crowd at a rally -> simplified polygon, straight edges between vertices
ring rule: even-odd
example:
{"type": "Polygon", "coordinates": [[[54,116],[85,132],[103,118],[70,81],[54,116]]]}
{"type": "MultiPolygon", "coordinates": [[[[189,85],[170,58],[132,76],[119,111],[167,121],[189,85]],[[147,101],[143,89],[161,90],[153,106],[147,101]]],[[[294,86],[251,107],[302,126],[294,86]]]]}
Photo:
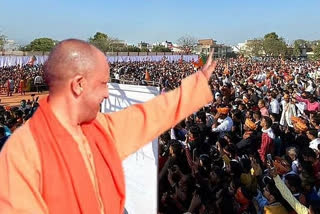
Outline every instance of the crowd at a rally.
{"type": "Polygon", "coordinates": [[[35,92],[27,99],[22,99],[19,106],[8,106],[10,105],[0,103],[0,150],[13,131],[20,126],[31,117],[37,106],[37,102],[38,98],[36,94],[41,92],[46,89],[43,79],[43,65],[18,65],[14,66],[0,67],[0,90],[2,95],[5,96],[24,95],[28,92],[35,92]]]}
{"type": "MultiPolygon", "coordinates": [[[[198,214],[221,213],[320,213],[320,140],[319,136],[320,126],[320,66],[318,62],[269,59],[261,61],[253,61],[240,58],[236,59],[220,60],[210,82],[214,100],[205,107],[184,120],[159,138],[159,213],[187,213],[198,214]]],[[[119,62],[110,64],[111,81],[131,84],[160,86],[162,94],[179,86],[183,78],[197,71],[194,62],[169,62],[164,59],[160,62],[119,62]]],[[[1,67],[1,86],[5,88],[8,96],[12,93],[22,93],[43,82],[42,66],[26,66],[1,67]]],[[[0,106],[0,148],[12,131],[30,118],[37,106],[37,101],[33,95],[31,100],[23,100],[19,107],[0,106]]]]}
{"type": "Polygon", "coordinates": [[[195,72],[194,65],[192,62],[169,62],[164,58],[162,61],[158,62],[147,61],[143,62],[124,62],[112,63],[110,64],[111,78],[112,82],[120,82],[126,84],[144,85],[148,85],[161,86],[161,88],[165,90],[169,90],[175,88],[180,84],[182,79],[190,74],[195,72]]]}
{"type": "Polygon", "coordinates": [[[7,95],[7,96],[11,96],[15,93],[19,93],[19,94],[23,95],[27,92],[38,91],[36,92],[41,92],[46,89],[43,78],[43,64],[35,65],[18,65],[20,64],[13,66],[0,67],[0,71],[1,75],[0,78],[0,82],[1,92],[7,95]]]}
{"type": "MultiPolygon", "coordinates": [[[[319,136],[320,126],[320,67],[318,63],[305,61],[301,62],[277,59],[270,59],[254,62],[242,59],[220,61],[218,67],[211,79],[211,86],[214,97],[214,101],[162,135],[159,141],[159,213],[276,213],[319,213],[320,201],[320,163],[319,158],[320,140],[319,136]]],[[[175,76],[170,69],[162,71],[164,76],[175,76]]],[[[163,89],[167,87],[164,83],[160,81],[163,89]]]]}

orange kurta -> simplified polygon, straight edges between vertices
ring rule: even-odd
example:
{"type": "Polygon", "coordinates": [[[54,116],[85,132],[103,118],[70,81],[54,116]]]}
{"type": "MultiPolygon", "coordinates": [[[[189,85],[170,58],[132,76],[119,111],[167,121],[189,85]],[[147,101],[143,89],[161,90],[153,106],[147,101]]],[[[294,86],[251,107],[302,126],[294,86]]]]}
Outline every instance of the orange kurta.
{"type": "MultiPolygon", "coordinates": [[[[212,95],[205,76],[199,72],[184,79],[180,87],[170,92],[161,95],[143,104],[134,105],[122,111],[109,114],[98,114],[97,119],[101,123],[112,140],[122,160],[155,138],[168,129],[212,100],[212,95]]],[[[9,139],[0,154],[0,213],[49,213],[46,203],[42,197],[42,174],[39,150],[30,130],[29,123],[27,123],[15,131],[9,139]]],[[[99,193],[99,188],[96,182],[95,168],[94,163],[90,149],[84,142],[77,142],[81,154],[91,179],[97,198],[100,198],[99,193]]],[[[103,204],[101,210],[103,214],[103,204]]]]}

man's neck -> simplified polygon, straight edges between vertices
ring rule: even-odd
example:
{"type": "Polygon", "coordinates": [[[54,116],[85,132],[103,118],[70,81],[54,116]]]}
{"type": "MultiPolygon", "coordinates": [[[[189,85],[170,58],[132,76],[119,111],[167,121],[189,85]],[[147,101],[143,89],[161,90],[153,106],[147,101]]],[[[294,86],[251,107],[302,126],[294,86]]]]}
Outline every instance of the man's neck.
{"type": "Polygon", "coordinates": [[[74,110],[76,109],[68,99],[67,99],[63,96],[49,96],[48,103],[51,109],[51,110],[57,119],[70,134],[77,136],[82,137],[82,132],[80,124],[77,117],[77,112],[74,110]]]}

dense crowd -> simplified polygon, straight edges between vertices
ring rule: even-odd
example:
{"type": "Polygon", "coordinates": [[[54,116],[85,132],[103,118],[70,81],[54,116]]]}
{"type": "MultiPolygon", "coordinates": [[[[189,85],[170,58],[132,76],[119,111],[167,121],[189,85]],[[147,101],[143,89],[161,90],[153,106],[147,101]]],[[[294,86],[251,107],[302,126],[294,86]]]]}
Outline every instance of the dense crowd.
{"type": "MultiPolygon", "coordinates": [[[[320,162],[319,158],[320,140],[319,136],[320,126],[320,66],[318,62],[285,60],[279,59],[265,59],[261,61],[251,61],[243,59],[220,60],[210,82],[214,100],[205,107],[184,120],[159,138],[159,213],[280,213],[319,213],[320,195],[320,162]]],[[[124,62],[110,64],[111,81],[131,84],[160,86],[162,94],[179,86],[183,78],[197,71],[194,62],[169,62],[164,59],[160,62],[124,62]]],[[[33,113],[38,105],[34,95],[29,101],[23,100],[18,108],[0,107],[0,139],[3,144],[13,130],[25,122],[33,113]]],[[[16,66],[7,68],[0,68],[2,87],[12,89],[8,80],[14,80],[13,92],[20,93],[38,84],[37,77],[43,75],[42,66],[16,66]],[[22,80],[26,81],[24,86],[18,85],[22,80]]]]}
{"type": "Polygon", "coordinates": [[[114,63],[110,64],[111,78],[112,82],[118,82],[130,84],[141,85],[152,85],[159,86],[168,90],[172,89],[176,87],[181,83],[181,79],[195,72],[194,64],[191,62],[169,62],[164,59],[159,62],[153,62],[149,61],[145,62],[124,62],[114,63]]]}
{"type": "MultiPolygon", "coordinates": [[[[21,95],[25,95],[26,92],[36,92],[40,93],[44,90],[47,90],[43,80],[43,65],[17,65],[15,66],[1,67],[0,70],[1,75],[0,80],[0,84],[1,94],[5,96],[21,95]]],[[[38,106],[37,102],[38,98],[36,94],[31,94],[31,98],[21,100],[20,105],[12,107],[4,104],[3,106],[0,102],[0,150],[5,142],[14,130],[21,125],[30,118],[38,106]]]]}
{"type": "MultiPolygon", "coordinates": [[[[297,213],[319,213],[320,195],[320,164],[319,157],[320,141],[319,136],[320,126],[320,107],[319,103],[320,93],[320,65],[316,62],[304,62],[276,59],[268,59],[261,61],[250,61],[242,59],[236,59],[225,61],[220,61],[217,69],[211,79],[211,85],[214,101],[162,135],[159,142],[159,213],[297,213]]],[[[172,76],[167,71],[162,74],[172,76]]]]}
{"type": "Polygon", "coordinates": [[[1,92],[6,94],[7,96],[11,96],[15,93],[25,94],[25,92],[29,92],[34,91],[40,92],[46,89],[43,79],[43,65],[17,65],[15,66],[1,67],[0,70],[1,75],[0,80],[0,86],[2,91],[1,92]]]}

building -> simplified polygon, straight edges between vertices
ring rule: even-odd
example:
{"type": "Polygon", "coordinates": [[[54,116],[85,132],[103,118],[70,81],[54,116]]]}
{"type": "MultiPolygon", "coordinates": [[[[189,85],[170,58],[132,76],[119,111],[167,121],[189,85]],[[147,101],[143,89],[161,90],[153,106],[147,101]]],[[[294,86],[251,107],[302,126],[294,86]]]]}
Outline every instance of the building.
{"type": "Polygon", "coordinates": [[[246,49],[246,45],[247,41],[243,43],[238,43],[238,44],[232,47],[232,48],[235,53],[239,53],[245,50],[246,49]]]}
{"type": "Polygon", "coordinates": [[[162,42],[161,45],[165,47],[170,49],[171,51],[173,47],[173,43],[168,41],[164,41],[166,42],[162,42]]]}
{"type": "Polygon", "coordinates": [[[172,42],[166,41],[162,42],[157,42],[152,45],[154,46],[158,46],[160,45],[170,49],[172,53],[173,52],[183,52],[183,49],[179,47],[180,46],[172,42]]]}
{"type": "Polygon", "coordinates": [[[195,53],[198,54],[204,53],[205,54],[209,54],[212,49],[213,49],[216,44],[216,41],[212,39],[201,39],[200,41],[199,39],[195,49],[195,53]]]}
{"type": "Polygon", "coordinates": [[[217,58],[225,58],[227,57],[233,52],[232,47],[222,44],[216,44],[214,47],[214,57],[217,58]]]}
{"type": "Polygon", "coordinates": [[[196,45],[195,52],[197,54],[201,54],[201,53],[205,54],[209,54],[210,53],[213,48],[214,50],[214,57],[217,58],[224,58],[226,57],[233,52],[232,48],[229,46],[222,44],[218,44],[217,45],[216,40],[210,39],[200,39],[202,40],[198,40],[197,47],[196,45]]]}
{"type": "Polygon", "coordinates": [[[126,47],[127,45],[126,41],[122,40],[113,40],[112,45],[113,47],[122,48],[126,47]]]}
{"type": "Polygon", "coordinates": [[[141,50],[143,48],[148,48],[146,49],[150,50],[152,49],[152,45],[146,42],[142,42],[142,40],[139,44],[138,42],[138,46],[141,50]]]}
{"type": "MultiPolygon", "coordinates": [[[[258,41],[256,40],[245,40],[245,42],[243,43],[238,43],[238,45],[232,47],[233,51],[238,54],[240,54],[246,57],[250,57],[252,53],[252,49],[248,46],[248,43],[258,41]]],[[[262,49],[259,53],[260,57],[261,56],[265,55],[265,53],[262,49]]]]}

